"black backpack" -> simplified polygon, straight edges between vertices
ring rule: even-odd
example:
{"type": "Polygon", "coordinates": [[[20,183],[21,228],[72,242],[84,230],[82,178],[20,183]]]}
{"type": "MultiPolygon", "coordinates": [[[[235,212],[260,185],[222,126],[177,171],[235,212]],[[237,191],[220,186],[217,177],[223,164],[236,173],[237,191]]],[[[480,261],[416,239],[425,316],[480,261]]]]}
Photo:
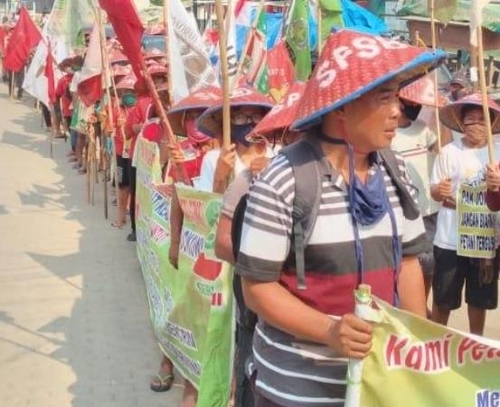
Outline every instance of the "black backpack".
{"type": "MultiPolygon", "coordinates": [[[[305,278],[305,264],[304,251],[309,241],[314,228],[319,209],[321,198],[321,183],[320,162],[324,155],[318,143],[313,143],[304,139],[282,149],[279,154],[285,155],[292,168],[295,179],[295,194],[292,213],[293,227],[292,244],[294,248],[298,289],[306,289],[305,278]]],[[[405,217],[412,220],[419,216],[419,211],[415,200],[411,195],[402,177],[402,171],[398,164],[395,154],[390,148],[378,151],[388,174],[394,182],[405,217]]],[[[236,207],[233,215],[231,227],[231,235],[233,255],[236,263],[240,247],[241,234],[247,203],[248,193],[241,198],[236,207]]],[[[253,330],[257,321],[257,316],[245,306],[241,284],[241,277],[235,273],[233,281],[233,290],[240,313],[240,323],[245,327],[253,330]]]]}

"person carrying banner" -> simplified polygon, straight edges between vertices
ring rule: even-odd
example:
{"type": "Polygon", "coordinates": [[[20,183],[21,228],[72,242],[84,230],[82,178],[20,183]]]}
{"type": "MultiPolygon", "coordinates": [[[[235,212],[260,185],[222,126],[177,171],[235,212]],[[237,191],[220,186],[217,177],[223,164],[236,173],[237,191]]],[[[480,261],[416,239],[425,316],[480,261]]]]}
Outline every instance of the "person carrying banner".
{"type": "MultiPolygon", "coordinates": [[[[241,292],[241,286],[240,279],[236,276],[233,281],[233,289],[238,309],[236,325],[236,352],[234,370],[235,392],[234,390],[235,407],[252,407],[254,403],[251,380],[253,362],[252,357],[252,341],[255,325],[256,316],[245,307],[241,292]]],[[[293,84],[281,102],[277,104],[273,108],[253,130],[246,138],[252,142],[271,144],[274,150],[291,144],[301,137],[302,133],[291,131],[289,128],[295,118],[299,102],[305,89],[305,83],[298,83],[293,84]]],[[[231,182],[224,194],[223,203],[216,234],[215,253],[217,257],[231,264],[235,263],[231,232],[233,228],[233,217],[238,206],[253,182],[264,168],[255,167],[244,170],[231,182]]]]}
{"type": "MultiPolygon", "coordinates": [[[[130,209],[131,231],[127,237],[127,240],[132,242],[136,240],[135,209],[135,192],[136,168],[132,165],[136,142],[137,138],[141,131],[144,124],[150,117],[150,112],[152,104],[152,99],[145,88],[136,82],[136,91],[138,98],[136,104],[127,117],[125,128],[126,139],[130,142],[130,166],[129,170],[130,176],[130,209]]],[[[165,67],[157,64],[148,68],[149,73],[156,86],[165,84],[167,71],[165,67]]]]}
{"type": "Polygon", "coordinates": [[[242,229],[236,271],[242,278],[243,292],[247,306],[259,315],[259,321],[254,335],[253,350],[257,370],[255,407],[280,406],[292,407],[343,406],[346,388],[346,358],[363,358],[370,352],[372,331],[371,325],[355,316],[353,291],[361,283],[371,285],[373,294],[425,318],[426,312],[423,278],[417,256],[425,250],[426,241],[424,225],[411,192],[414,188],[407,176],[403,159],[389,149],[397,127],[400,113],[398,91],[401,86],[414,80],[443,61],[446,55],[440,51],[431,52],[395,41],[347,30],[341,30],[329,36],[301,101],[293,130],[309,131],[302,140],[289,147],[295,151],[303,149],[303,165],[310,166],[311,185],[318,185],[310,193],[318,197],[316,211],[303,217],[307,220],[309,237],[299,251],[298,237],[305,239],[306,231],[293,221],[295,191],[306,192],[308,183],[296,186],[292,165],[283,153],[279,154],[251,187],[242,229]]]}
{"type": "MultiPolygon", "coordinates": [[[[272,108],[272,104],[267,97],[248,87],[241,87],[233,90],[230,95],[231,135],[232,144],[226,148],[214,150],[206,154],[203,160],[200,177],[197,183],[197,188],[202,190],[223,193],[231,180],[246,168],[255,167],[261,169],[267,165],[268,159],[274,155],[265,143],[250,143],[246,138],[254,128],[272,108]]],[[[204,112],[196,122],[197,129],[213,137],[219,137],[222,133],[222,97],[218,104],[204,112]]]]}
{"type": "MultiPolygon", "coordinates": [[[[204,155],[213,148],[214,139],[197,130],[195,126],[196,119],[208,108],[218,101],[221,95],[220,89],[215,87],[203,88],[181,100],[174,106],[168,110],[167,115],[174,134],[179,137],[179,142],[174,145],[169,145],[169,164],[183,164],[191,181],[195,183],[200,174],[201,164],[204,155]]],[[[174,267],[178,268],[178,255],[183,219],[183,214],[174,189],[170,211],[170,222],[171,226],[170,235],[171,242],[169,256],[169,260],[174,267]]],[[[151,390],[158,392],[168,391],[173,383],[173,365],[169,358],[163,355],[159,370],[150,384],[151,390]]],[[[156,139],[161,132],[159,123],[155,122],[145,125],[143,133],[149,140],[156,139]]],[[[196,391],[192,385],[186,379],[183,399],[187,402],[188,398],[193,398],[196,391]]],[[[172,170],[167,172],[165,176],[174,180],[174,174],[172,170]]]]}
{"type": "MultiPolygon", "coordinates": [[[[441,203],[438,215],[437,227],[434,243],[435,272],[432,286],[433,290],[433,300],[432,319],[436,322],[446,325],[451,311],[460,308],[463,288],[465,283],[465,302],[467,303],[470,332],[479,335],[483,334],[485,325],[486,311],[497,307],[498,299],[498,268],[499,256],[494,254],[496,247],[488,248],[493,251],[494,259],[490,260],[479,253],[474,257],[467,257],[456,253],[469,238],[458,233],[460,225],[457,213],[458,206],[465,204],[469,194],[458,193],[465,187],[479,187],[487,180],[488,149],[485,121],[480,94],[471,94],[440,109],[440,118],[442,123],[454,131],[462,133],[463,137],[444,147],[435,163],[431,180],[431,194],[434,200],[441,203]]],[[[490,99],[489,108],[493,134],[500,132],[500,106],[490,99]]],[[[495,151],[495,158],[500,158],[500,150],[497,143],[495,151]]],[[[484,209],[485,204],[477,203],[484,209]]],[[[495,225],[490,225],[489,229],[493,229],[495,225]]]]}
{"type": "MultiPolygon", "coordinates": [[[[439,94],[434,96],[434,84],[430,75],[424,77],[401,89],[399,93],[401,112],[395,137],[392,141],[391,147],[400,153],[404,159],[409,176],[418,191],[418,207],[423,218],[429,245],[427,250],[418,257],[424,274],[425,293],[427,298],[430,291],[434,269],[433,247],[432,242],[434,238],[436,228],[438,205],[430,196],[430,178],[436,154],[437,136],[424,121],[419,119],[419,115],[423,106],[433,107],[437,105],[442,107],[446,102],[445,98],[439,94]]],[[[430,310],[427,314],[430,318],[430,310]]]]}

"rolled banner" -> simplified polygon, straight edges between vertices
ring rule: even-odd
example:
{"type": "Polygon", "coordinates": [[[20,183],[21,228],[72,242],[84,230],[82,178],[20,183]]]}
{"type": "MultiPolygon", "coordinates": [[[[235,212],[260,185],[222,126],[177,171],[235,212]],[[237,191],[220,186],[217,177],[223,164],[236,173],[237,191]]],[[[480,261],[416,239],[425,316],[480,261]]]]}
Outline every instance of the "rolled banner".
{"type": "MultiPolygon", "coordinates": [[[[344,407],[360,407],[360,397],[361,393],[360,390],[362,375],[363,363],[363,359],[349,359],[347,375],[347,389],[344,407]]],[[[371,294],[371,287],[368,285],[360,284],[358,288],[354,293],[355,299],[355,314],[360,318],[370,320],[373,313],[371,306],[372,301],[371,294]]]]}

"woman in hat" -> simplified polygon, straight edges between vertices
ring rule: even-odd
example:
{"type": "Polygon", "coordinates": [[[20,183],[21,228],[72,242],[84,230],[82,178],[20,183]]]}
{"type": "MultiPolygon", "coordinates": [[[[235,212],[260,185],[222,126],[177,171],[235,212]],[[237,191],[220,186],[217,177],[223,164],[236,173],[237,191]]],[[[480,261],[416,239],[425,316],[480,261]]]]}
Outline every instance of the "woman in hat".
{"type": "MultiPolygon", "coordinates": [[[[290,126],[295,119],[299,103],[305,88],[305,83],[294,83],[283,100],[272,109],[252,131],[246,138],[249,142],[271,145],[274,151],[293,143],[301,137],[303,133],[290,130],[290,126]]],[[[217,228],[215,247],[215,253],[217,257],[231,264],[235,263],[233,252],[231,233],[234,212],[238,204],[250,188],[253,181],[262,170],[261,165],[251,167],[243,170],[230,184],[224,194],[222,209],[217,228]]],[[[235,389],[234,393],[235,405],[241,407],[253,407],[254,403],[250,378],[251,374],[247,374],[245,367],[252,353],[251,348],[253,329],[242,322],[238,318],[236,328],[236,341],[237,345],[235,361],[234,374],[235,389]]],[[[242,290],[234,290],[240,316],[245,312],[244,300],[238,294],[242,290]]],[[[239,284],[235,279],[235,284],[239,284]]]]}
{"type": "MultiPolygon", "coordinates": [[[[252,143],[248,141],[247,137],[255,127],[271,109],[272,105],[268,98],[250,88],[243,87],[234,89],[230,97],[230,120],[231,146],[211,151],[204,156],[200,177],[196,185],[197,189],[223,193],[229,184],[231,177],[235,177],[246,168],[255,167],[264,168],[267,163],[267,159],[274,154],[265,143],[252,143]]],[[[196,122],[197,129],[213,137],[220,137],[222,133],[222,97],[218,104],[204,112],[196,122]]]]}
{"type": "MultiPolygon", "coordinates": [[[[175,135],[180,137],[180,142],[175,145],[169,145],[169,161],[173,164],[183,165],[191,181],[195,182],[200,173],[202,159],[206,152],[212,150],[215,140],[196,129],[195,124],[197,118],[208,108],[218,101],[221,95],[221,89],[213,87],[208,87],[199,90],[180,101],[173,107],[167,113],[170,124],[175,135]]],[[[177,269],[179,248],[183,219],[183,214],[174,190],[170,214],[171,229],[169,259],[172,265],[177,269]]],[[[153,391],[160,392],[169,390],[173,382],[173,366],[171,361],[163,355],[159,371],[149,386],[153,391]]],[[[184,399],[193,398],[195,393],[194,387],[186,380],[184,399]]],[[[161,131],[158,123],[149,129],[145,129],[145,133],[153,132],[160,133],[161,131]]],[[[175,177],[172,170],[166,176],[175,177]]]]}
{"type": "MultiPolygon", "coordinates": [[[[455,131],[463,134],[462,138],[444,147],[434,166],[431,182],[431,196],[442,205],[439,210],[436,234],[434,241],[435,271],[433,282],[433,300],[432,319],[436,322],[446,325],[451,311],[460,307],[461,303],[463,285],[466,284],[465,299],[468,306],[469,326],[471,333],[482,335],[485,324],[486,310],[496,308],[498,299],[498,254],[492,262],[488,260],[462,256],[457,254],[461,240],[458,231],[457,205],[466,204],[464,196],[458,192],[462,186],[479,186],[485,182],[488,159],[488,141],[485,120],[491,120],[493,133],[500,133],[500,106],[490,99],[488,103],[490,118],[484,118],[481,94],[472,94],[442,108],[440,112],[440,118],[444,125],[455,131]]],[[[488,251],[495,251],[497,243],[493,241],[488,251]]],[[[494,151],[496,159],[500,158],[500,151],[498,147],[494,151]]]]}
{"type": "Polygon", "coordinates": [[[114,110],[114,122],[108,130],[109,133],[114,133],[114,143],[115,147],[117,171],[116,172],[119,192],[118,197],[118,209],[117,218],[112,224],[113,227],[122,228],[126,223],[127,208],[130,196],[130,166],[129,143],[125,143],[124,127],[128,115],[133,107],[136,105],[137,97],[135,93],[134,86],[136,79],[132,74],[122,79],[116,86],[117,95],[119,100],[114,110]]]}

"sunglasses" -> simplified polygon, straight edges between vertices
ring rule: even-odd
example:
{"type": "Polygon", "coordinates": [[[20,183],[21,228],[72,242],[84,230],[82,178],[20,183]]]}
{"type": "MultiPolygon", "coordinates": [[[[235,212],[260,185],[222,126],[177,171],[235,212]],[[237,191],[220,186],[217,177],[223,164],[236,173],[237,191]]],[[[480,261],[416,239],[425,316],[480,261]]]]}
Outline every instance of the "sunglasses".
{"type": "Polygon", "coordinates": [[[260,113],[256,113],[249,115],[248,115],[244,113],[237,113],[233,115],[231,115],[231,123],[237,125],[242,125],[251,123],[252,124],[257,124],[262,121],[264,115],[260,113]]]}

